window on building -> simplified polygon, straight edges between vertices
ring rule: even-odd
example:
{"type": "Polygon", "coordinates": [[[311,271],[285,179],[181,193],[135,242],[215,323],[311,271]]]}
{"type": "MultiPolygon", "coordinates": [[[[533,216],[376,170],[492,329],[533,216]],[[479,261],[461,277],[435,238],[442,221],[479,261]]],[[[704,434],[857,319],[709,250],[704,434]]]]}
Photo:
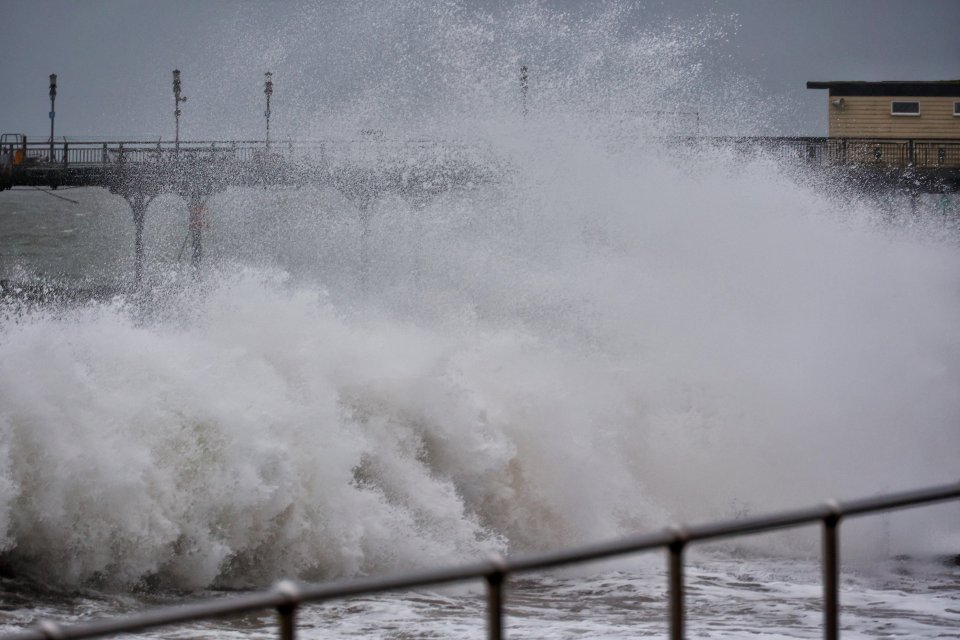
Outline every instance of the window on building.
{"type": "Polygon", "coordinates": [[[960,116],[960,102],[954,102],[953,105],[953,115],[956,116],[960,116]]]}
{"type": "Polygon", "coordinates": [[[893,101],[891,104],[891,114],[895,116],[920,116],[920,105],[918,101],[893,101]]]}

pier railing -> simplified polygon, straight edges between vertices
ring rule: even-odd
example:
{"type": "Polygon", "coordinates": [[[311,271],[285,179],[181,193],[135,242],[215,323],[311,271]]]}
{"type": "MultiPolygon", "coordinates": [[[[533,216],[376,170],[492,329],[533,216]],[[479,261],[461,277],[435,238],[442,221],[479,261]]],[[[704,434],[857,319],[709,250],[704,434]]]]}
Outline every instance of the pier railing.
{"type": "Polygon", "coordinates": [[[415,140],[395,141],[371,138],[332,140],[276,140],[267,145],[265,141],[248,140],[164,141],[124,140],[61,140],[53,143],[27,140],[14,144],[4,144],[2,150],[10,153],[15,165],[26,168],[33,166],[48,168],[84,168],[125,163],[159,163],[195,159],[238,162],[265,161],[281,159],[288,161],[300,160],[341,162],[369,159],[387,159],[420,160],[427,154],[432,158],[442,157],[444,153],[455,151],[459,157],[469,157],[472,152],[482,154],[486,151],[478,146],[445,141],[415,140]]]}
{"type": "Polygon", "coordinates": [[[876,168],[907,169],[960,169],[960,139],[858,138],[798,137],[715,137],[711,138],[688,139],[696,143],[717,146],[727,146],[739,151],[754,151],[768,153],[781,159],[796,161],[816,167],[858,166],[876,168]]]}
{"type": "MultiPolygon", "coordinates": [[[[52,145],[47,141],[24,141],[7,150],[21,158],[19,164],[70,167],[88,167],[125,162],[157,162],[187,158],[204,157],[243,162],[272,158],[342,161],[369,155],[379,157],[402,156],[424,151],[455,149],[460,155],[479,148],[475,145],[429,141],[394,141],[372,136],[353,140],[327,140],[321,141],[279,140],[267,145],[265,141],[249,140],[223,141],[122,141],[61,140],[52,145]]],[[[933,169],[960,169],[960,139],[783,137],[672,137],[657,139],[662,144],[687,144],[697,146],[725,146],[741,151],[766,152],[783,159],[796,160],[819,167],[844,166],[933,169]]]]}
{"type": "Polygon", "coordinates": [[[283,581],[270,591],[243,596],[159,609],[127,616],[66,626],[48,620],[40,621],[35,628],[5,635],[0,640],[75,640],[142,631],[148,629],[272,609],[278,611],[279,640],[294,640],[296,635],[296,611],[304,604],[378,593],[419,588],[473,580],[484,580],[487,594],[487,636],[492,640],[504,638],[504,585],[511,575],[659,549],[667,550],[668,566],[670,639],[684,638],[685,611],[684,598],[684,550],[694,543],[817,524],[822,528],[823,607],[823,635],[828,640],[839,638],[839,525],[843,519],[938,502],[960,499],[960,483],[923,489],[843,502],[829,501],[819,506],[730,521],[691,526],[677,526],[660,531],[572,549],[510,558],[497,557],[459,566],[392,577],[374,577],[336,583],[312,585],[283,581]]]}

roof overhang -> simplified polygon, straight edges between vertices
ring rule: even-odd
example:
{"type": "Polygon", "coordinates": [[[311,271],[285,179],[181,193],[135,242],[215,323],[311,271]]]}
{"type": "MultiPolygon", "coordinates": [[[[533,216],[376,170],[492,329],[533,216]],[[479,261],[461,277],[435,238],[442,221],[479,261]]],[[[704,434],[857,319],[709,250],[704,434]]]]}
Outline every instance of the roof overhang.
{"type": "Polygon", "coordinates": [[[808,81],[805,86],[809,89],[829,89],[829,96],[878,96],[901,97],[960,97],[960,80],[950,80],[948,81],[882,81],[878,82],[858,81],[830,81],[826,82],[808,81]]]}

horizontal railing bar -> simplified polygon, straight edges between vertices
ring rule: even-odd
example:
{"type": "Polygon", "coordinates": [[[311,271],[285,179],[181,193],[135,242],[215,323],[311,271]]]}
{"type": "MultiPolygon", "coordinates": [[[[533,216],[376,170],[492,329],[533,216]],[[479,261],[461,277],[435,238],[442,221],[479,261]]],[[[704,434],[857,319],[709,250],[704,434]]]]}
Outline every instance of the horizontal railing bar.
{"type": "MultiPolygon", "coordinates": [[[[282,606],[398,590],[460,582],[483,577],[496,570],[500,565],[493,562],[480,562],[419,573],[390,577],[373,577],[315,586],[297,585],[298,594],[293,598],[288,592],[272,591],[193,604],[161,608],[152,611],[111,619],[60,627],[57,633],[59,640],[73,640],[140,631],[161,626],[173,625],[203,619],[228,617],[282,606]]],[[[52,640],[41,628],[3,635],[3,640],[52,640]]]]}
{"type": "Polygon", "coordinates": [[[507,567],[510,572],[525,572],[553,568],[570,564],[602,560],[612,557],[662,548],[667,546],[675,540],[676,536],[674,529],[666,529],[659,532],[644,534],[582,546],[575,549],[533,554],[512,558],[507,561],[507,567]]]}
{"type": "MultiPolygon", "coordinates": [[[[445,152],[454,150],[491,155],[490,143],[468,143],[462,140],[397,139],[377,138],[305,140],[275,140],[272,147],[263,140],[186,140],[182,142],[157,140],[76,140],[52,143],[39,136],[33,142],[5,143],[5,148],[22,148],[26,161],[12,168],[13,183],[33,180],[51,183],[81,180],[78,173],[99,167],[130,166],[150,166],[162,172],[183,163],[212,161],[247,165],[247,170],[262,160],[285,165],[279,169],[290,169],[292,164],[313,162],[318,158],[326,165],[350,162],[350,158],[366,158],[374,152],[382,162],[394,158],[408,162],[419,154],[439,149],[445,152]]],[[[939,138],[875,138],[740,136],[656,136],[647,139],[670,145],[690,145],[696,148],[727,148],[740,153],[770,154],[786,161],[824,168],[848,167],[853,170],[888,171],[894,168],[912,172],[921,179],[932,180],[936,190],[955,187],[960,168],[960,140],[939,138]]],[[[911,177],[904,173],[881,176],[888,182],[911,177]]],[[[103,177],[86,179],[102,182],[103,177]]]]}
{"type": "Polygon", "coordinates": [[[76,640],[112,634],[132,632],[202,619],[225,617],[260,610],[367,594],[438,585],[486,577],[498,573],[506,574],[546,569],[563,565],[590,561],[697,541],[757,533],[819,522],[832,518],[852,517],[878,512],[919,506],[960,497],[960,483],[843,502],[827,502],[822,505],[734,521],[681,527],[585,546],[570,550],[527,555],[508,560],[500,558],[442,569],[391,577],[373,577],[320,585],[293,585],[287,582],[282,589],[239,597],[165,608],[114,619],[61,627],[43,623],[47,630],[40,628],[4,635],[1,640],[76,640]]]}
{"type": "MultiPolygon", "coordinates": [[[[948,146],[960,146],[960,140],[953,138],[903,138],[791,137],[681,136],[669,137],[657,136],[653,139],[666,140],[713,142],[730,142],[746,144],[781,144],[785,146],[804,145],[874,144],[889,144],[904,145],[910,142],[948,146]]],[[[289,146],[313,146],[345,144],[383,145],[428,144],[451,146],[470,144],[465,142],[431,140],[427,139],[363,139],[346,138],[338,139],[271,140],[271,150],[281,150],[289,146]]],[[[90,147],[101,148],[105,145],[109,148],[121,145],[164,150],[177,148],[177,142],[166,140],[71,140],[65,143],[57,140],[54,144],[55,148],[62,148],[65,144],[71,147],[90,147]]],[[[266,149],[266,141],[262,140],[186,140],[178,142],[181,150],[192,145],[220,145],[227,148],[243,145],[266,149]]],[[[49,149],[49,142],[28,140],[25,146],[31,149],[49,149]]],[[[22,147],[22,143],[7,143],[3,145],[22,147]]]]}
{"type": "MultiPolygon", "coordinates": [[[[255,145],[260,148],[266,148],[266,141],[262,140],[182,140],[178,143],[167,140],[71,140],[67,142],[55,141],[55,148],[62,148],[65,144],[71,147],[84,146],[102,148],[105,144],[108,148],[121,145],[151,148],[175,149],[179,143],[180,150],[190,145],[221,145],[228,148],[233,145],[255,145]]],[[[357,144],[383,145],[388,144],[434,144],[448,146],[468,144],[464,142],[433,140],[429,139],[369,139],[343,138],[333,139],[272,140],[270,144],[271,150],[281,149],[291,144],[296,145],[357,144]]],[[[28,140],[25,144],[26,148],[49,149],[49,142],[28,140]]],[[[5,146],[23,147],[23,143],[3,142],[5,146]]]]}
{"type": "Polygon", "coordinates": [[[688,541],[692,542],[734,536],[751,534],[814,523],[833,516],[849,518],[882,511],[887,511],[920,506],[930,503],[960,498],[960,483],[919,490],[899,493],[852,501],[837,502],[829,501],[820,506],[726,523],[710,524],[689,527],[684,530],[688,541]]]}
{"type": "Polygon", "coordinates": [[[682,533],[688,542],[709,540],[727,537],[756,534],[782,529],[817,523],[834,512],[830,505],[822,505],[799,510],[779,513],[766,516],[747,518],[735,522],[698,525],[682,528],[682,533]]]}
{"type": "Polygon", "coordinates": [[[842,515],[847,518],[876,512],[882,510],[891,510],[921,506],[927,504],[960,497],[960,483],[956,484],[904,492],[869,498],[845,501],[838,503],[838,507],[842,515]]]}
{"type": "MultiPolygon", "coordinates": [[[[219,600],[169,607],[165,607],[112,619],[100,620],[67,626],[60,626],[55,635],[63,639],[91,638],[121,633],[131,633],[161,626],[169,626],[204,619],[217,618],[270,609],[286,602],[280,594],[272,593],[259,593],[243,597],[232,597],[219,600]]],[[[4,640],[54,640],[43,629],[39,628],[4,635],[4,640]]]]}
{"type": "Polygon", "coordinates": [[[666,546],[680,539],[686,542],[701,541],[726,537],[753,534],[816,523],[837,513],[847,518],[878,511],[883,511],[915,506],[960,497],[960,484],[956,484],[857,501],[840,503],[828,502],[822,505],[764,516],[740,519],[735,521],[676,527],[657,533],[648,534],[580,547],[576,549],[525,556],[508,560],[507,565],[510,572],[518,572],[545,569],[572,563],[600,560],[619,555],[650,550],[666,546]]]}
{"type": "Polygon", "coordinates": [[[300,585],[300,596],[297,603],[314,602],[366,594],[459,582],[483,577],[498,570],[501,565],[499,561],[479,562],[442,569],[391,577],[372,577],[343,582],[310,586],[300,585]]]}

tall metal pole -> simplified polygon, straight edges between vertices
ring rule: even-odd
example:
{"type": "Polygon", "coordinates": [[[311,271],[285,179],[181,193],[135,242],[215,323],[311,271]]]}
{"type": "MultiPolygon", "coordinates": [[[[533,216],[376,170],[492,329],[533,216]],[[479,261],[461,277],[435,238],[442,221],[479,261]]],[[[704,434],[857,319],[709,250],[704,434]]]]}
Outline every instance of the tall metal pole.
{"type": "Polygon", "coordinates": [[[57,90],[57,74],[50,74],[49,79],[49,93],[51,104],[51,106],[49,114],[51,131],[49,145],[49,161],[54,163],[54,134],[55,112],[55,101],[57,90]]]}
{"type": "Polygon", "coordinates": [[[187,96],[181,96],[181,86],[180,71],[176,68],[173,72],[173,91],[175,98],[175,155],[179,157],[179,120],[181,113],[180,104],[187,101],[187,96]]]}
{"type": "Polygon", "coordinates": [[[273,90],[272,72],[265,72],[265,87],[264,92],[266,96],[266,108],[265,112],[266,124],[266,147],[269,152],[270,145],[270,115],[271,117],[270,103],[273,90]]]}

